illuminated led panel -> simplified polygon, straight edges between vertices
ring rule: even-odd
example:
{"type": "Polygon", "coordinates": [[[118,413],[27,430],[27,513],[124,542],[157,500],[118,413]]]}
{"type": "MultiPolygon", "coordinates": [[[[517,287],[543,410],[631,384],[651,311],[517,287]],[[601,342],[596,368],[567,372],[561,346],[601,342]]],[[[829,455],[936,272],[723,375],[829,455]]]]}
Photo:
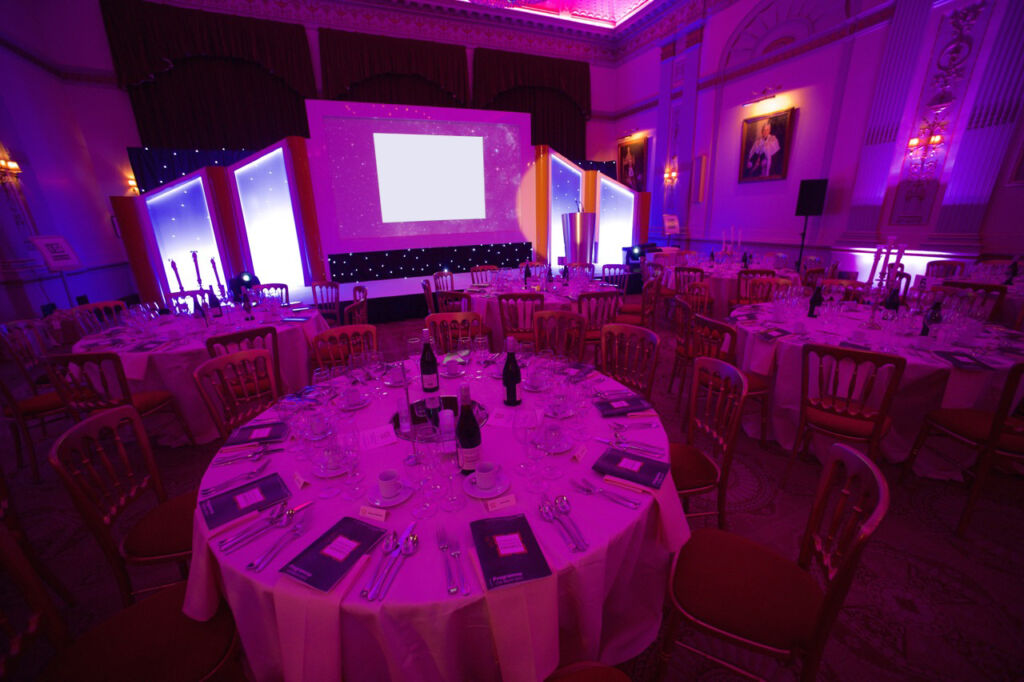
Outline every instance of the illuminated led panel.
{"type": "Polygon", "coordinates": [[[305,286],[303,266],[294,211],[283,149],[279,148],[233,171],[237,188],[248,247],[254,272],[262,282],[284,283],[295,289],[305,286]]]}
{"type": "Polygon", "coordinates": [[[567,213],[574,213],[578,211],[582,200],[582,184],[583,174],[581,170],[557,156],[551,155],[551,177],[550,228],[548,250],[548,262],[554,265],[559,263],[558,259],[565,256],[565,245],[561,215],[567,213]]]}
{"type": "Polygon", "coordinates": [[[623,247],[631,246],[633,242],[634,212],[635,197],[631,191],[602,176],[599,179],[598,228],[598,265],[623,263],[623,247]]]}
{"type": "Polygon", "coordinates": [[[170,291],[178,291],[177,281],[170,263],[172,259],[176,262],[183,286],[187,291],[199,288],[191,252],[197,250],[204,288],[216,282],[210,263],[210,258],[216,258],[219,273],[224,272],[205,193],[202,178],[197,177],[184,183],[147,196],[145,200],[170,291]]]}

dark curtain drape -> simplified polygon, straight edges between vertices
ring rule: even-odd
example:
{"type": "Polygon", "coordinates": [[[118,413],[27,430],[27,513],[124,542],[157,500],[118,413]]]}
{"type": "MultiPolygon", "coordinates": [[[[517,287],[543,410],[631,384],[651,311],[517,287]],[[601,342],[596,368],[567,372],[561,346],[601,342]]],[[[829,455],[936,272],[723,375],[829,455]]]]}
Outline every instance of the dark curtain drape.
{"type": "Polygon", "coordinates": [[[319,36],[324,98],[330,99],[425,106],[461,107],[468,105],[468,64],[465,48],[461,46],[356,33],[320,28],[319,36]]]}
{"type": "Polygon", "coordinates": [[[473,101],[475,107],[531,113],[532,144],[547,144],[569,158],[586,158],[586,121],[590,115],[590,76],[589,63],[486,49],[475,49],[473,64],[473,101]]]}
{"type": "Polygon", "coordinates": [[[129,147],[127,151],[134,175],[139,188],[143,193],[157,189],[162,185],[177,179],[201,168],[209,166],[228,166],[250,155],[252,151],[225,149],[168,149],[148,147],[129,147]]]}
{"type": "Polygon", "coordinates": [[[147,146],[178,148],[258,148],[289,135],[308,135],[303,99],[316,96],[312,62],[303,26],[185,9],[135,0],[100,0],[114,64],[120,85],[129,92],[142,143],[147,146]]]}

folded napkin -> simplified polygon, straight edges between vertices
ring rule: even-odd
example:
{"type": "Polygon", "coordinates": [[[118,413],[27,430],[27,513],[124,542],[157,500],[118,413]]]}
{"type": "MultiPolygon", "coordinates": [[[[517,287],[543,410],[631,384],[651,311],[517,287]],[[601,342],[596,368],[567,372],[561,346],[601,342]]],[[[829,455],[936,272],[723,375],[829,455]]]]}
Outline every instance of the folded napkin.
{"type": "Polygon", "coordinates": [[[600,474],[625,480],[655,490],[659,489],[668,474],[670,466],[668,462],[660,461],[612,447],[610,447],[602,454],[594,464],[592,468],[600,474]]]}
{"type": "Polygon", "coordinates": [[[222,525],[230,523],[254,511],[260,511],[289,498],[290,492],[278,473],[274,473],[247,483],[200,501],[198,505],[209,529],[213,530],[222,525]]]}

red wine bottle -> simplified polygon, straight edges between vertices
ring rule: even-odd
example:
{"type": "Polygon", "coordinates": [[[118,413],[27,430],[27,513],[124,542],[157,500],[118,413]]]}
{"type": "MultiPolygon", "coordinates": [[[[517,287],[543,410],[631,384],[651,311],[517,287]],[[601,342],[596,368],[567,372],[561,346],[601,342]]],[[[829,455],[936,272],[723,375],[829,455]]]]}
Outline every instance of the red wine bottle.
{"type": "Polygon", "coordinates": [[[458,463],[462,474],[467,475],[475,471],[481,456],[481,432],[479,424],[475,415],[473,402],[470,396],[470,387],[467,383],[460,386],[459,408],[459,415],[455,433],[458,447],[458,463]]]}
{"type": "Polygon", "coordinates": [[[439,388],[438,363],[428,338],[423,345],[420,362],[420,368],[422,388],[424,392],[429,393],[437,392],[439,388]]]}
{"type": "Polygon", "coordinates": [[[511,406],[518,406],[521,402],[521,372],[515,356],[515,345],[510,337],[508,344],[508,351],[502,375],[502,381],[506,391],[505,404],[511,406]]]}

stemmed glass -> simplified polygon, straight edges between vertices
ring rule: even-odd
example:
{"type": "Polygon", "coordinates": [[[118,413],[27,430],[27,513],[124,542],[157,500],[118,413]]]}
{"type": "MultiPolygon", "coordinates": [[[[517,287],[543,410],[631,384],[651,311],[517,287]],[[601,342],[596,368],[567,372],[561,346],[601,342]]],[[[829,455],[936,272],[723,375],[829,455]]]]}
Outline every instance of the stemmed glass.
{"type": "Polygon", "coordinates": [[[350,419],[342,426],[339,441],[341,452],[341,463],[346,471],[342,484],[341,497],[348,501],[353,501],[361,498],[365,493],[365,487],[363,483],[365,475],[360,469],[360,431],[354,419],[350,419]]]}
{"type": "Polygon", "coordinates": [[[514,469],[517,474],[528,477],[526,487],[528,491],[536,493],[543,492],[548,484],[540,477],[540,468],[537,461],[544,455],[537,447],[534,441],[537,430],[541,422],[540,416],[535,409],[524,407],[516,412],[514,419],[514,431],[517,439],[522,445],[524,458],[514,469]]]}
{"type": "Polygon", "coordinates": [[[418,519],[430,518],[437,513],[439,506],[438,499],[444,495],[444,487],[441,481],[440,464],[438,451],[439,443],[435,435],[433,439],[416,441],[418,466],[412,468],[418,475],[418,479],[415,483],[419,494],[419,503],[412,511],[412,515],[418,519]]]}
{"type": "Polygon", "coordinates": [[[383,383],[383,379],[387,369],[387,363],[385,362],[383,353],[379,351],[371,351],[367,353],[367,370],[374,380],[374,391],[377,397],[385,396],[389,394],[383,383]]]}
{"type": "Polygon", "coordinates": [[[489,354],[489,344],[486,336],[480,335],[473,338],[473,355],[476,365],[475,378],[482,378],[484,370],[484,364],[489,354]]]}

